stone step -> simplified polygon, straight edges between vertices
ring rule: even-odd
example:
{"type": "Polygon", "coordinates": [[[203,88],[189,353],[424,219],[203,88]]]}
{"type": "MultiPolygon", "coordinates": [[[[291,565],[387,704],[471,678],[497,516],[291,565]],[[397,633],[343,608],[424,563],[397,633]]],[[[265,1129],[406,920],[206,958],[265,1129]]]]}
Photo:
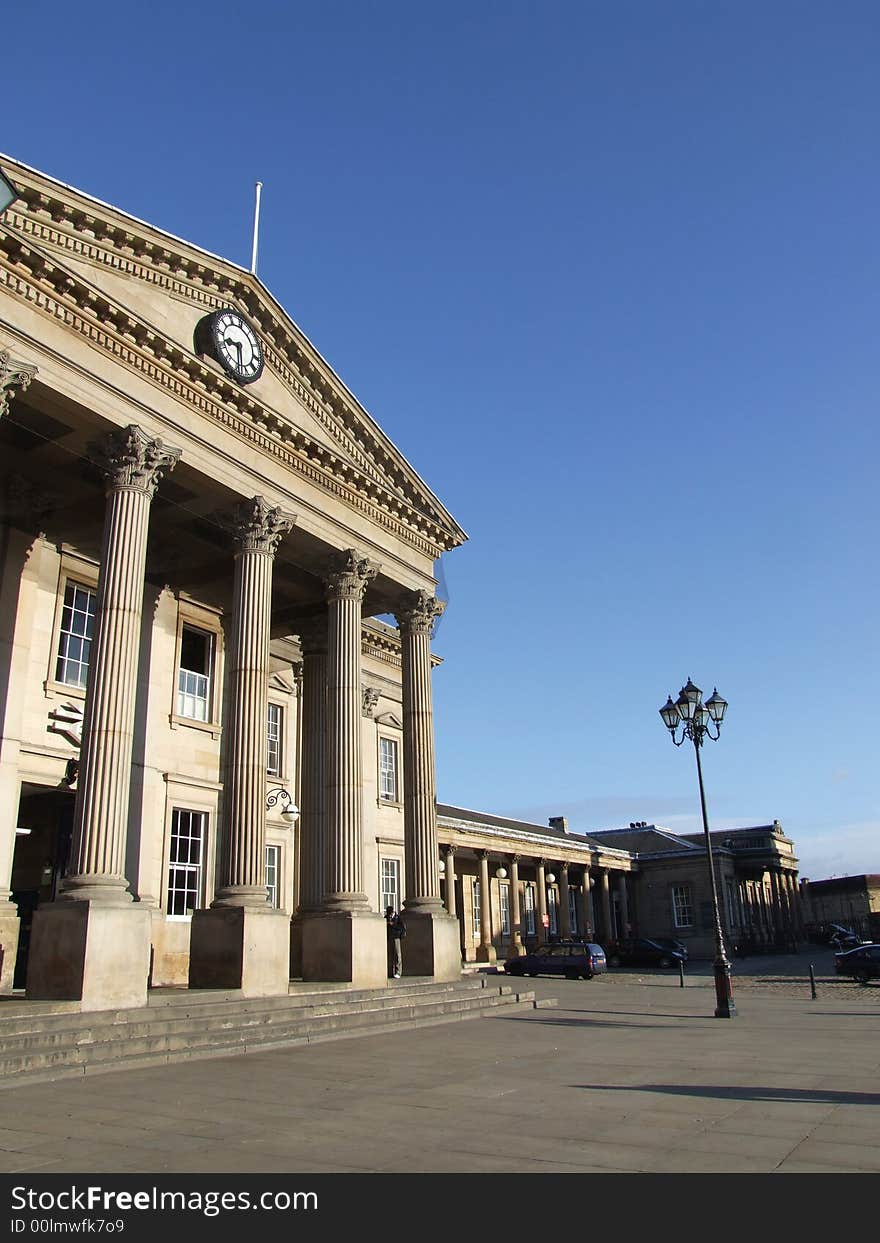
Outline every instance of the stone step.
{"type": "Polygon", "coordinates": [[[255,1013],[251,1003],[233,999],[226,1002],[226,1015],[214,1015],[206,1025],[204,1013],[172,1016],[179,1007],[160,1007],[145,1021],[146,1010],[106,1013],[131,1016],[132,1021],[94,1022],[101,1014],[52,1014],[43,1018],[66,1020],[66,1028],[15,1034],[4,1031],[0,1021],[0,1087],[20,1081],[21,1077],[47,1079],[197,1058],[224,1056],[468,1018],[494,1012],[500,1007],[517,1009],[534,1006],[534,993],[503,987],[462,988],[448,985],[379,990],[355,990],[360,997],[355,1007],[347,1007],[343,996],[332,998],[324,993],[311,1005],[297,1004],[289,1007],[265,1006],[255,1013]]]}
{"type": "Polygon", "coordinates": [[[487,987],[499,987],[494,982],[465,980],[448,982],[418,980],[395,982],[382,989],[349,989],[344,985],[292,985],[290,994],[277,997],[243,998],[240,992],[173,990],[157,1001],[151,993],[147,1007],[82,1013],[77,1002],[3,1001],[0,1005],[0,1049],[8,1036],[33,1031],[67,1030],[72,1024],[79,1028],[84,1022],[96,1028],[125,1023],[128,1027],[139,1021],[151,1022],[163,1016],[197,1017],[204,1022],[229,1013],[229,1003],[235,1003],[239,1014],[260,1015],[287,1011],[293,1008],[311,1008],[317,1005],[343,1005],[350,1010],[378,999],[394,1004],[397,997],[431,996],[440,993],[479,992],[487,987]]]}

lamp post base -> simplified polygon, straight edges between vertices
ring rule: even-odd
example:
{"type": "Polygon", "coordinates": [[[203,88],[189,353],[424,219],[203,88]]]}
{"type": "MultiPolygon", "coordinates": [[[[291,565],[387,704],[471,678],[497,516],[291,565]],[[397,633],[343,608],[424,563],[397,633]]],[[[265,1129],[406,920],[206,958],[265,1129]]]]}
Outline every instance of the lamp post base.
{"type": "Polygon", "coordinates": [[[724,1018],[736,1017],[737,1013],[733,997],[729,962],[722,958],[714,961],[714,971],[716,1000],[715,1017],[724,1018]]]}

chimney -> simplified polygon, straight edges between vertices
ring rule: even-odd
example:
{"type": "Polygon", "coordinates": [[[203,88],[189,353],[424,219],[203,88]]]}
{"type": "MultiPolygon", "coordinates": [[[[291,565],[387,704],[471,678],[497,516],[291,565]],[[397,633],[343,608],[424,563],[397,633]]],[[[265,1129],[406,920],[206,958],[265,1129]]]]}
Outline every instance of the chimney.
{"type": "Polygon", "coordinates": [[[566,816],[555,816],[549,818],[549,826],[553,829],[560,830],[565,833],[569,833],[568,821],[566,816]]]}

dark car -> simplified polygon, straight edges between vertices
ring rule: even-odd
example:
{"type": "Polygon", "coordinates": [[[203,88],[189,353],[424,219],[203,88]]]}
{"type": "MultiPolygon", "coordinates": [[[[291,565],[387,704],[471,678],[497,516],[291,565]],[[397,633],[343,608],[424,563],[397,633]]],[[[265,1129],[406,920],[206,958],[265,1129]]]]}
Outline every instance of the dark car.
{"type": "Polygon", "coordinates": [[[668,968],[687,961],[687,949],[681,950],[654,939],[639,938],[630,940],[623,940],[610,947],[608,953],[608,963],[611,967],[626,965],[653,966],[668,968]]]}
{"type": "Polygon", "coordinates": [[[607,970],[605,953],[602,947],[593,943],[561,941],[539,946],[529,954],[508,959],[504,965],[506,974],[536,976],[540,974],[557,975],[572,979],[581,977],[588,979],[607,970]]]}
{"type": "Polygon", "coordinates": [[[674,951],[681,956],[684,961],[688,961],[689,953],[687,945],[678,939],[670,937],[654,937],[650,939],[662,948],[674,951]]]}
{"type": "Polygon", "coordinates": [[[868,943],[835,954],[835,969],[838,974],[850,976],[862,984],[867,984],[870,979],[880,977],[880,944],[868,943]]]}
{"type": "Polygon", "coordinates": [[[828,926],[830,931],[829,942],[836,950],[840,951],[852,949],[866,943],[860,936],[850,929],[833,923],[828,926]]]}

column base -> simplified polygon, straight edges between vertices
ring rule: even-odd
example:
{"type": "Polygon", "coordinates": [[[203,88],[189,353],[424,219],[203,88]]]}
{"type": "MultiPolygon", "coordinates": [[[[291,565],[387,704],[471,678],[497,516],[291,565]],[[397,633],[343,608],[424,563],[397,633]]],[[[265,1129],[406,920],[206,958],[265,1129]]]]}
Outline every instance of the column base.
{"type": "Polygon", "coordinates": [[[151,911],[137,903],[121,906],[106,906],[89,900],[73,901],[67,900],[40,907],[35,911],[29,950],[26,993],[28,999],[80,1001],[84,1011],[146,1006],[150,958],[151,911]]]}
{"type": "Polygon", "coordinates": [[[480,944],[476,949],[475,961],[490,964],[496,963],[497,959],[497,953],[494,945],[484,945],[480,944]]]}
{"type": "Polygon", "coordinates": [[[20,921],[16,905],[10,901],[0,903],[0,949],[2,949],[2,967],[0,967],[0,993],[8,993],[12,992],[16,964],[20,931],[20,921]]]}
{"type": "Polygon", "coordinates": [[[404,909],[402,914],[407,933],[402,943],[403,976],[430,976],[438,980],[455,980],[461,976],[461,954],[458,919],[445,913],[416,913],[404,909]]]}
{"type": "Polygon", "coordinates": [[[237,906],[214,907],[195,911],[192,918],[190,939],[189,982],[190,989],[220,989],[241,990],[243,995],[253,997],[286,995],[288,991],[290,945],[288,916],[284,912],[268,906],[264,908],[237,906]]]}
{"type": "Polygon", "coordinates": [[[388,957],[386,923],[383,917],[371,911],[319,912],[302,916],[302,976],[306,981],[344,981],[358,987],[373,988],[385,986],[388,978],[388,957]]]}

